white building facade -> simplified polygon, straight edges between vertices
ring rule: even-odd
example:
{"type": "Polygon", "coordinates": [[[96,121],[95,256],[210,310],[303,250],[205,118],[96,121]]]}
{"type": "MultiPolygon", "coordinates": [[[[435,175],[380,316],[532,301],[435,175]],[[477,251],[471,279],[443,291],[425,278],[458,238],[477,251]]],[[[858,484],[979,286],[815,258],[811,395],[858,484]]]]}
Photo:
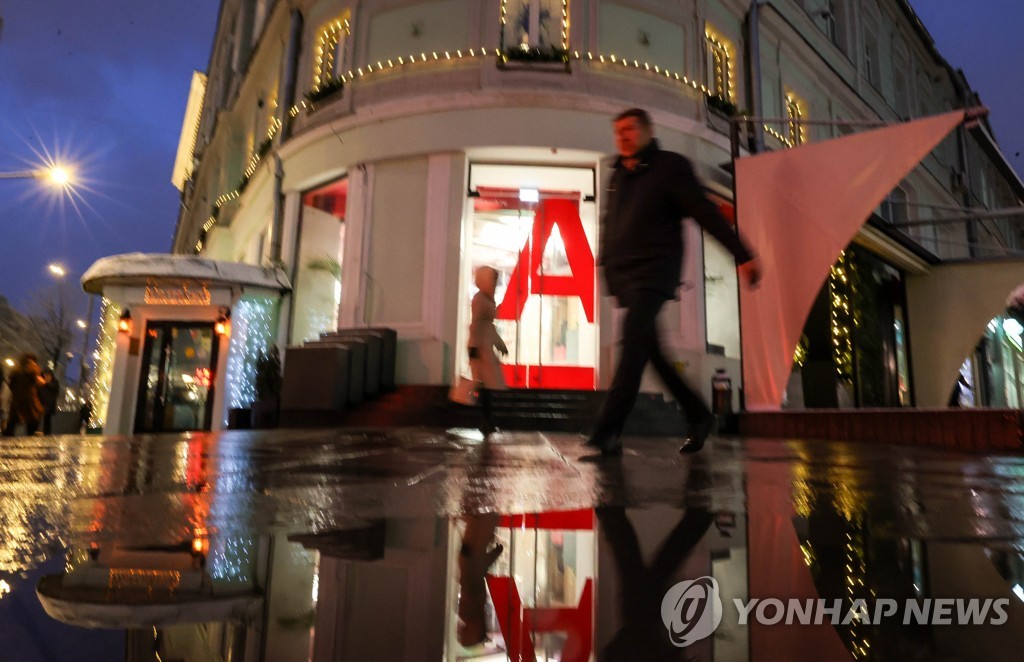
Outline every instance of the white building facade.
{"type": "MultiPolygon", "coordinates": [[[[600,213],[612,148],[610,118],[629,106],[648,108],[663,147],[686,154],[727,217],[733,209],[728,114],[739,109],[768,120],[755,123],[767,149],[782,149],[859,130],[861,122],[893,122],[975,105],[977,97],[939,55],[909,6],[901,0],[781,0],[762,7],[728,0],[430,0],[313,0],[288,4],[266,0],[225,0],[206,79],[195,80],[174,175],[183,201],[173,251],[222,261],[282,267],[293,288],[273,312],[278,328],[272,344],[295,345],[340,327],[390,327],[398,330],[398,383],[447,385],[465,366],[464,348],[473,269],[486,263],[499,269],[499,329],[511,351],[505,365],[510,385],[531,388],[600,388],[611,380],[616,338],[612,300],[602,297],[596,271],[600,213]]],[[[951,136],[897,188],[854,242],[899,283],[945,260],[1014,253],[1023,246],[1020,230],[1005,222],[926,224],[947,209],[1019,206],[1022,188],[983,125],[951,136]]],[[[661,316],[663,340],[686,374],[707,393],[716,367],[739,379],[736,271],[727,253],[687,223],[687,254],[679,297],[661,316]]],[[[906,294],[893,297],[885,326],[885,396],[849,386],[847,404],[913,405],[906,294]]],[[[746,155],[758,137],[744,134],[740,153],[746,155]]],[[[835,314],[822,333],[835,335],[835,314]]],[[[835,367],[851,360],[832,355],[835,367]]]]}

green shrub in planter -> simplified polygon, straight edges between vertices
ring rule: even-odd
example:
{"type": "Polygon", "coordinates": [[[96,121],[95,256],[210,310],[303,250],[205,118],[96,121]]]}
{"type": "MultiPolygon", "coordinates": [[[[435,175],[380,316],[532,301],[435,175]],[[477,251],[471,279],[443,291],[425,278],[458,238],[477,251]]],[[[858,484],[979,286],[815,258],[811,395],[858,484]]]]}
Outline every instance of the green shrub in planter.
{"type": "Polygon", "coordinates": [[[340,91],[344,88],[344,82],[339,78],[329,78],[321,83],[317,89],[306,92],[305,97],[309,102],[314,104],[340,91]]]}
{"type": "Polygon", "coordinates": [[[739,114],[739,110],[735,104],[725,99],[719,95],[707,95],[707,104],[709,108],[717,111],[729,117],[733,117],[739,114]]]}

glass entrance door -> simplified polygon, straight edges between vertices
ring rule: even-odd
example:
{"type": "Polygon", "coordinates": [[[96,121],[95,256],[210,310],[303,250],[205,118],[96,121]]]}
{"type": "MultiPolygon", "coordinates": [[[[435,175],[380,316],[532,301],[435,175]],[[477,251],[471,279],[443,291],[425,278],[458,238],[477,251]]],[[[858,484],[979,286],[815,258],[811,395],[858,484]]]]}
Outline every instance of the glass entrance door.
{"type": "Polygon", "coordinates": [[[212,415],[214,370],[217,364],[218,344],[212,323],[151,322],[147,325],[136,415],[135,432],[168,432],[210,430],[212,415]]]}
{"type": "Polygon", "coordinates": [[[472,274],[477,267],[490,266],[499,271],[496,326],[510,353],[503,361],[509,387],[595,389],[598,350],[595,259],[597,224],[593,168],[473,164],[471,171],[471,202],[467,253],[464,262],[464,312],[467,328],[469,304],[475,291],[472,274]]]}

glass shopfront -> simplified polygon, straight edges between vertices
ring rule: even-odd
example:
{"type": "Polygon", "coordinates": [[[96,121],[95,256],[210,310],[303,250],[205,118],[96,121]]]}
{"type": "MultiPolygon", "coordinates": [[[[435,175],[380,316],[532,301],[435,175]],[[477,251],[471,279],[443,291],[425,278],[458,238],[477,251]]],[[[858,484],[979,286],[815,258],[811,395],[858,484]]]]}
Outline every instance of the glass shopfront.
{"type": "Polygon", "coordinates": [[[317,339],[321,333],[336,330],[342,293],[341,275],[344,247],[346,206],[348,195],[348,179],[344,178],[306,192],[302,197],[302,206],[294,281],[294,317],[291,338],[294,343],[317,339]]]}
{"type": "Polygon", "coordinates": [[[135,428],[135,433],[209,430],[211,426],[213,398],[214,371],[217,365],[218,344],[213,323],[152,322],[147,325],[143,355],[135,428]]]}
{"type": "MultiPolygon", "coordinates": [[[[596,256],[597,217],[594,168],[471,164],[469,199],[462,266],[463,293],[460,302],[459,348],[465,347],[470,317],[470,303],[475,291],[473,274],[478,267],[491,266],[499,272],[496,295],[498,331],[510,351],[504,360],[506,380],[510,387],[595,389],[598,346],[596,256]]],[[[468,375],[468,358],[460,351],[459,369],[468,375]]]]}

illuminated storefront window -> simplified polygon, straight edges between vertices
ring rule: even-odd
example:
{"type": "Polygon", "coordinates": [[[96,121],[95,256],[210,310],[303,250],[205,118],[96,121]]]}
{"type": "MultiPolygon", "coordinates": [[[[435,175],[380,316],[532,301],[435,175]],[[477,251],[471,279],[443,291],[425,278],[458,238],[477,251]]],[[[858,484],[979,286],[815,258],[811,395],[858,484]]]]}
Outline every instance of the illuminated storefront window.
{"type": "MultiPolygon", "coordinates": [[[[594,388],[597,361],[596,272],[595,268],[597,213],[594,197],[594,170],[583,168],[474,164],[471,168],[471,208],[466,227],[466,251],[462,264],[464,289],[460,302],[459,348],[465,348],[471,299],[475,291],[473,272],[480,266],[492,266],[500,272],[495,300],[498,308],[496,326],[510,352],[505,361],[506,381],[510,386],[540,388],[594,388]]],[[[459,368],[468,375],[468,359],[465,351],[459,351],[459,368]]]]}
{"type": "MultiPolygon", "coordinates": [[[[739,294],[735,260],[734,256],[718,242],[708,235],[704,235],[703,240],[706,324],[707,343],[709,352],[736,359],[740,358],[739,294]]],[[[728,220],[734,221],[734,209],[732,204],[716,196],[710,196],[728,220]]]]}
{"type": "Polygon", "coordinates": [[[342,293],[342,271],[348,180],[344,178],[303,194],[299,238],[296,260],[296,276],[293,284],[295,301],[291,340],[295,343],[317,339],[321,333],[336,330],[342,293]]]}

